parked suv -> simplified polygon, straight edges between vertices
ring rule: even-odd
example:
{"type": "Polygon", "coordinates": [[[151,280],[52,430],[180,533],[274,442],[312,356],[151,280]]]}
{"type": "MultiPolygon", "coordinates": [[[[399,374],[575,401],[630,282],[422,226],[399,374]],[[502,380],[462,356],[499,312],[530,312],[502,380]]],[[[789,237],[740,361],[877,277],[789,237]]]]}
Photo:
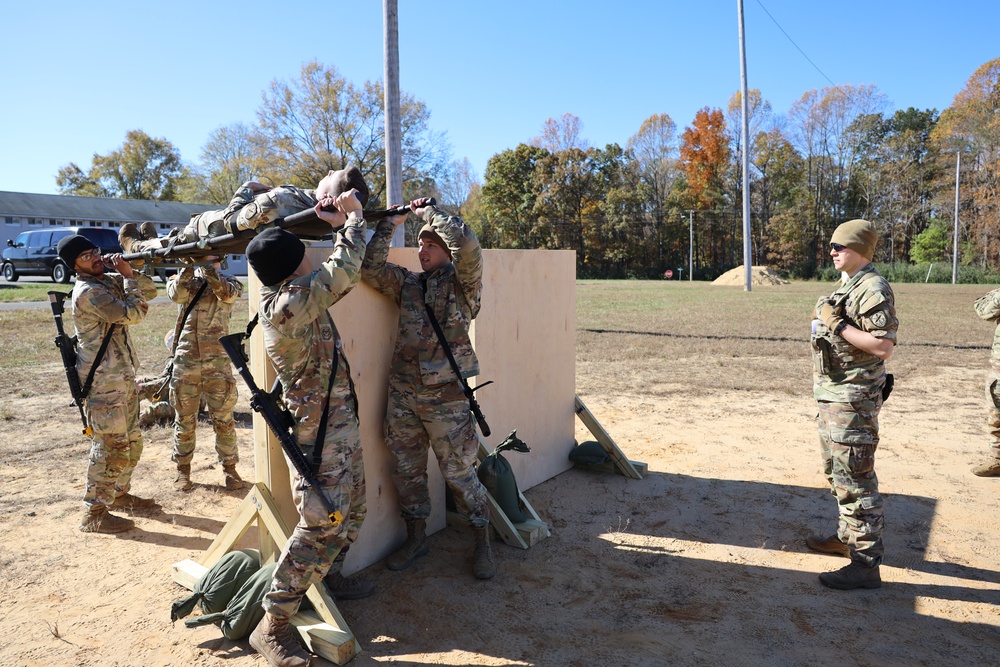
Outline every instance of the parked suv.
{"type": "Polygon", "coordinates": [[[88,238],[99,248],[102,254],[121,252],[116,230],[92,227],[55,227],[45,229],[22,232],[15,240],[8,239],[7,246],[2,253],[2,274],[7,281],[14,282],[22,275],[50,275],[53,281],[59,283],[68,283],[73,273],[73,269],[65,264],[57,255],[57,245],[61,238],[75,234],[79,234],[88,238]]]}

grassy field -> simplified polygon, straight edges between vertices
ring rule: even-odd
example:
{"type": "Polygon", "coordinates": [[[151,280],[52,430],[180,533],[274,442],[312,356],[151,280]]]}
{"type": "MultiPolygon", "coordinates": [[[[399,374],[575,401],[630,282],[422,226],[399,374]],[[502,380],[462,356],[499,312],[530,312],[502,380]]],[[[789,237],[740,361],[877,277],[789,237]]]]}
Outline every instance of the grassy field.
{"type": "MultiPolygon", "coordinates": [[[[764,388],[790,392],[810,391],[811,379],[808,339],[811,310],[818,296],[832,292],[832,284],[808,282],[752,290],[701,283],[638,281],[578,281],[577,286],[577,386],[580,394],[611,390],[617,393],[662,395],[677,392],[701,394],[720,389],[754,390],[764,388]]],[[[943,366],[986,367],[994,326],[978,319],[971,308],[973,301],[991,286],[903,284],[895,286],[900,345],[889,365],[899,380],[919,370],[919,376],[932,375],[943,366]]],[[[0,367],[9,371],[0,380],[2,393],[56,391],[45,380],[65,381],[46,367],[60,361],[52,342],[56,331],[49,308],[0,311],[0,367]]],[[[130,329],[146,372],[153,372],[167,355],[162,336],[172,329],[177,312],[173,303],[153,303],[146,321],[130,329]]],[[[246,326],[247,308],[237,306],[231,326],[233,332],[246,326]]],[[[26,289],[44,294],[52,287],[43,283],[26,289]]]]}

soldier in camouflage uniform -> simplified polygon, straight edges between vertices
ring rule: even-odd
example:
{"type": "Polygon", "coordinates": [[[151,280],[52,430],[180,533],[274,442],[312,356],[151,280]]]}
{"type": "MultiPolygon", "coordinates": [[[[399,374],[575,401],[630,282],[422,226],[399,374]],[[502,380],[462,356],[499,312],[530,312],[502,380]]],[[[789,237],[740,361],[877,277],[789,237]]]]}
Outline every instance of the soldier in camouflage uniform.
{"type": "Polygon", "coordinates": [[[977,299],[974,306],[977,314],[983,319],[997,324],[990,359],[990,369],[986,389],[986,397],[989,410],[988,420],[990,452],[983,462],[973,468],[972,472],[977,476],[988,477],[1000,476],[1000,383],[1000,334],[1000,288],[977,299]]]}
{"type": "Polygon", "coordinates": [[[386,561],[390,570],[403,570],[428,552],[425,530],[431,508],[427,480],[428,447],[433,449],[446,482],[454,496],[457,509],[471,524],[475,539],[473,573],[478,579],[491,579],[496,572],[489,541],[489,509],[485,490],[475,472],[479,443],[475,421],[463,389],[430,322],[424,303],[432,308],[464,378],[480,373],[468,331],[480,308],[483,269],[481,247],[473,232],[459,217],[449,215],[424,198],[411,201],[410,208],[426,222],[419,233],[419,259],[423,272],[419,274],[387,262],[389,243],[395,226],[405,221],[405,214],[380,221],[370,242],[362,268],[362,280],[394,301],[400,310],[397,340],[391,364],[385,438],[395,464],[393,479],[400,497],[401,513],[407,528],[406,542],[386,561]]]}
{"type": "Polygon", "coordinates": [[[84,503],[86,508],[79,529],[84,532],[114,533],[128,530],[134,526],[134,521],[111,514],[108,509],[148,509],[157,505],[153,500],[140,498],[129,493],[132,473],[141,456],[143,443],[138,424],[138,401],[135,383],[135,370],[138,364],[131,342],[128,326],[144,320],[148,310],[147,300],[156,296],[156,289],[150,277],[132,272],[132,267],[118,253],[102,257],[98,248],[84,236],[74,235],[59,240],[58,249],[59,256],[78,273],[72,296],[74,324],[78,341],[77,371],[83,384],[96,363],[91,390],[85,399],[85,408],[92,435],[84,503]],[[96,358],[111,325],[116,325],[102,359],[96,358]]]}
{"type": "Polygon", "coordinates": [[[235,468],[239,460],[233,411],[237,400],[237,391],[230,360],[219,342],[219,338],[229,333],[229,324],[234,301],[242,295],[243,285],[237,278],[219,273],[217,263],[208,266],[186,267],[169,278],[166,289],[168,297],[177,304],[179,321],[204,284],[204,290],[189,313],[179,334],[173,361],[173,371],[170,382],[170,401],[175,410],[173,459],[178,471],[174,487],[182,491],[189,491],[194,487],[190,477],[196,436],[197,415],[204,395],[215,434],[215,448],[224,473],[224,482],[226,490],[238,490],[246,487],[235,468]]]}
{"type": "Polygon", "coordinates": [[[364,471],[356,402],[348,363],[341,348],[341,339],[328,310],[357,284],[365,247],[365,223],[361,206],[354,189],[336,198],[337,214],[320,211],[335,200],[324,200],[316,207],[317,213],[334,227],[344,224],[329,259],[313,272],[300,239],[280,228],[264,229],[247,247],[248,260],[262,283],[259,314],[265,346],[282,386],[284,402],[294,419],[294,437],[313,467],[320,488],[306,487],[297,473],[293,485],[293,497],[301,517],[283,551],[263,605],[267,613],[250,638],[250,644],[274,666],[309,665],[310,656],[299,645],[288,625],[309,586],[325,578],[331,593],[340,600],[370,596],[372,585],[357,578],[346,579],[341,572],[347,548],[355,541],[366,513],[364,471]],[[328,498],[341,516],[332,524],[319,493],[328,498]],[[328,400],[326,432],[319,443],[319,429],[328,400]],[[320,447],[318,467],[316,447],[320,447]]]}
{"type": "Polygon", "coordinates": [[[126,223],[119,231],[120,244],[126,254],[137,253],[162,248],[175,241],[181,244],[265,226],[276,220],[314,207],[321,198],[333,198],[351,188],[356,188],[363,207],[367,201],[368,190],[359,170],[355,166],[344,170],[331,170],[317,185],[315,190],[298,188],[292,185],[283,185],[273,188],[254,181],[247,181],[236,191],[229,205],[224,209],[209,211],[192,216],[189,222],[179,233],[157,238],[154,227],[152,237],[139,231],[134,223],[126,223]]]}
{"type": "Polygon", "coordinates": [[[809,537],[805,543],[812,550],[851,558],[851,563],[840,570],[821,574],[820,581],[828,587],[844,590],[881,587],[879,568],[883,558],[883,506],[874,467],[876,449],[879,441],[878,420],[886,381],[885,362],[893,353],[898,325],[892,289],[871,263],[878,237],[874,225],[866,220],[853,220],[838,226],[831,238],[831,253],[835,267],[842,272],[842,284],[830,297],[821,297],[816,306],[811,342],[814,360],[814,394],[819,406],[818,423],[824,472],[839,509],[838,529],[835,535],[809,537]]]}

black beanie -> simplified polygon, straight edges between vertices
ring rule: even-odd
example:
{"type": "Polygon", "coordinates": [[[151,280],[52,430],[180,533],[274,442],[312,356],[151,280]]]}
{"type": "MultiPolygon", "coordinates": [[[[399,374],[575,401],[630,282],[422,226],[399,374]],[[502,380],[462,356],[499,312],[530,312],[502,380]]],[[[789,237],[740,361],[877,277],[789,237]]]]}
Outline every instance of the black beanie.
{"type": "Polygon", "coordinates": [[[251,240],[246,249],[248,261],[263,285],[272,286],[281,283],[296,270],[304,257],[305,247],[301,240],[293,234],[278,227],[270,227],[261,232],[251,240]]]}
{"type": "Polygon", "coordinates": [[[60,258],[72,269],[78,256],[82,253],[88,250],[97,249],[97,246],[89,239],[81,235],[72,235],[61,238],[57,245],[57,252],[60,258]]]}

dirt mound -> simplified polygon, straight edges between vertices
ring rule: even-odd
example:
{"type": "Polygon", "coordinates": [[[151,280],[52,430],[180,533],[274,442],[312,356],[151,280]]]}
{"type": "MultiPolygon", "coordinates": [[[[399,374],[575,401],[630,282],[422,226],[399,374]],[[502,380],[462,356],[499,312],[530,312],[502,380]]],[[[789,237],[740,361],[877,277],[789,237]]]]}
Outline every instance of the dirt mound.
{"type": "MultiPolygon", "coordinates": [[[[765,266],[751,266],[751,286],[782,285],[790,284],[788,280],[784,279],[769,267],[765,266]]],[[[723,274],[711,283],[715,285],[734,286],[743,286],[745,283],[745,270],[743,264],[723,274]]]]}

